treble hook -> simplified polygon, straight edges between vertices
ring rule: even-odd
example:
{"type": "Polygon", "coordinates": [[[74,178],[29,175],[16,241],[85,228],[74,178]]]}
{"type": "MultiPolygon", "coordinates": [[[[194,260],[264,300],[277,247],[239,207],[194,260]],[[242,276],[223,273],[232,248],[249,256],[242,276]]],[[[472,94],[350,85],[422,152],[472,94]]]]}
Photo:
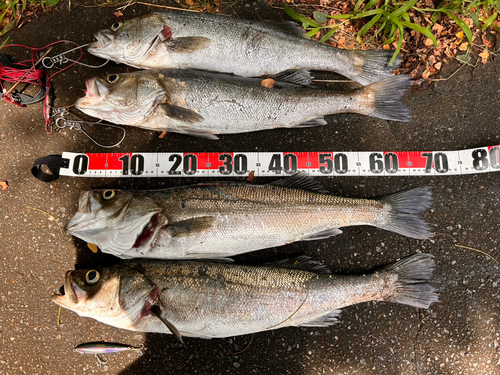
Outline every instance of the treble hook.
{"type": "Polygon", "coordinates": [[[76,47],[60,54],[53,57],[44,57],[42,60],[42,65],[47,69],[53,68],[55,64],[58,63],[61,65],[68,62],[79,64],[87,67],[94,68],[98,68],[102,67],[108,63],[109,59],[106,60],[103,64],[96,66],[86,64],[69,58],[65,56],[67,54],[76,50],[80,50],[84,47],[88,46],[91,43],[88,43],[81,46],[76,47]]]}
{"type": "Polygon", "coordinates": [[[97,365],[100,370],[102,367],[102,365],[106,365],[108,363],[108,359],[107,358],[102,356],[98,354],[95,354],[95,357],[97,361],[97,365]]]}
{"type": "Polygon", "coordinates": [[[84,134],[94,143],[100,147],[105,148],[111,148],[116,147],[122,143],[126,136],[126,129],[120,126],[114,124],[104,123],[100,120],[96,122],[92,122],[83,120],[71,120],[65,117],[71,114],[78,118],[80,117],[72,113],[65,109],[61,111],[60,109],[55,109],[56,113],[52,116],[55,117],[56,132],[57,132],[65,128],[74,129],[80,131],[84,134]],[[93,125],[93,124],[106,126],[122,130],[123,134],[120,140],[116,143],[112,145],[104,145],[98,142],[83,128],[82,124],[86,124],[93,125]]]}

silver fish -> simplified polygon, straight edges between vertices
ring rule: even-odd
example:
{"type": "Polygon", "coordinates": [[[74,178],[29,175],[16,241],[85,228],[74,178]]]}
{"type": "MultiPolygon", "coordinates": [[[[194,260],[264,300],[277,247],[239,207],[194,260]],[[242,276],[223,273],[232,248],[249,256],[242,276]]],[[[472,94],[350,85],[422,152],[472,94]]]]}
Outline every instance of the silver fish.
{"type": "Polygon", "coordinates": [[[389,66],[393,51],[352,51],[342,50],[304,38],[304,31],[294,21],[276,22],[265,22],[245,20],[220,15],[177,11],[154,13],[115,23],[108,29],[98,31],[95,35],[96,41],[90,44],[88,51],[97,56],[143,69],[160,68],[197,69],[230,73],[247,77],[257,77],[274,74],[288,70],[307,69],[336,72],[364,85],[370,84],[387,78],[399,64],[399,59],[389,66]]]}
{"type": "MultiPolygon", "coordinates": [[[[77,100],[75,106],[86,114],[118,124],[129,125],[152,130],[183,133],[217,140],[216,134],[241,133],[284,127],[308,127],[326,124],[323,115],[351,112],[396,121],[411,121],[411,111],[399,101],[408,88],[409,76],[399,75],[357,90],[345,92],[306,87],[277,80],[271,88],[264,87],[260,79],[197,71],[169,70],[148,70],[119,75],[110,73],[105,79],[95,78],[86,81],[86,96],[77,100]]],[[[300,71],[287,75],[281,75],[280,79],[307,84],[311,78],[305,73],[300,71]]]]}
{"type": "Polygon", "coordinates": [[[342,307],[369,301],[385,301],[399,303],[420,308],[428,308],[431,303],[438,302],[438,296],[428,281],[434,269],[433,257],[429,254],[416,254],[370,274],[351,276],[331,275],[321,263],[312,261],[305,256],[262,266],[247,266],[224,263],[185,261],[132,261],[113,267],[68,271],[65,276],[63,293],[52,296],[52,301],[85,317],[90,317],[111,326],[134,331],[166,333],[174,332],[180,336],[207,338],[235,336],[291,326],[324,327],[335,323],[342,307]]]}
{"type": "Polygon", "coordinates": [[[149,191],[93,190],[84,191],[80,194],[78,211],[70,220],[65,228],[67,232],[89,243],[94,244],[103,251],[124,259],[135,258],[176,259],[226,257],[266,248],[284,245],[295,241],[324,239],[341,233],[340,227],[359,225],[370,225],[417,239],[425,239],[432,236],[428,225],[421,215],[432,203],[431,187],[424,187],[396,193],[377,200],[342,198],[326,194],[322,186],[304,174],[298,174],[266,185],[234,184],[204,184],[149,191]]]}

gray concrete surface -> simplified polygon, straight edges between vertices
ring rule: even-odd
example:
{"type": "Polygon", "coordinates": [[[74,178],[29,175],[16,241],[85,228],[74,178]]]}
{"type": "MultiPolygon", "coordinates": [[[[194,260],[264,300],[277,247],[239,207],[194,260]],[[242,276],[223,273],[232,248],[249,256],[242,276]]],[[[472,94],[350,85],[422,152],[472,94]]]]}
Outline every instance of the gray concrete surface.
{"type": "MultiPolygon", "coordinates": [[[[299,243],[238,257],[238,261],[255,264],[285,257],[305,254],[324,262],[335,272],[359,272],[392,262],[401,257],[420,251],[434,253],[437,265],[433,283],[440,291],[440,302],[426,311],[388,303],[367,303],[344,308],[339,324],[326,328],[288,328],[232,338],[211,340],[189,339],[182,346],[170,335],[143,334],[119,330],[62,310],[61,325],[57,326],[58,307],[51,302],[51,295],[60,289],[65,271],[79,265],[113,261],[110,257],[91,253],[83,242],[62,234],[54,221],[36,208],[52,215],[62,227],[76,209],[79,191],[93,187],[138,188],[159,188],[201,181],[193,179],[148,179],[118,180],[63,178],[51,184],[44,184],[31,177],[30,168],[36,158],[65,151],[84,152],[102,152],[79,132],[66,130],[50,135],[45,135],[41,105],[20,108],[1,101],[0,106],[0,181],[9,181],[8,189],[0,192],[0,374],[189,374],[248,373],[301,374],[500,374],[499,329],[500,276],[498,263],[475,251],[454,246],[458,244],[484,251],[499,259],[499,173],[451,177],[377,178],[322,178],[321,182],[334,194],[352,197],[371,197],[423,185],[434,185],[435,202],[427,217],[436,236],[430,241],[418,241],[369,227],[345,228],[344,234],[327,240],[299,243]],[[92,356],[81,356],[71,350],[80,343],[101,340],[147,346],[143,357],[133,353],[107,355],[109,362],[99,371],[92,356]]],[[[462,68],[453,78],[430,87],[411,90],[404,99],[413,110],[414,118],[409,124],[381,121],[355,115],[330,116],[328,126],[307,129],[279,130],[250,134],[223,136],[216,142],[172,134],[160,140],[157,133],[128,128],[127,140],[115,151],[207,151],[342,150],[349,151],[388,150],[452,150],[499,144],[500,59],[488,64],[462,68]]],[[[70,13],[66,2],[11,34],[10,43],[20,43],[40,47],[62,38],[82,43],[92,41],[92,32],[115,21],[114,9],[78,6],[83,2],[73,1],[70,13]]],[[[83,92],[85,78],[129,69],[111,63],[98,71],[77,66],[55,77],[52,82],[55,106],[71,105],[83,92]]],[[[284,12],[266,6],[265,2],[255,2],[246,7],[242,4],[223,9],[226,14],[249,18],[285,18],[284,12]]],[[[133,5],[122,11],[127,18],[152,11],[147,6],[133,5]]],[[[105,141],[112,141],[108,128],[96,128],[95,134],[105,141]]],[[[101,61],[86,54],[85,61],[96,64],[101,61]]],[[[21,58],[21,51],[12,49],[9,53],[21,58]]],[[[452,64],[443,75],[449,74],[458,67],[452,64]]]]}

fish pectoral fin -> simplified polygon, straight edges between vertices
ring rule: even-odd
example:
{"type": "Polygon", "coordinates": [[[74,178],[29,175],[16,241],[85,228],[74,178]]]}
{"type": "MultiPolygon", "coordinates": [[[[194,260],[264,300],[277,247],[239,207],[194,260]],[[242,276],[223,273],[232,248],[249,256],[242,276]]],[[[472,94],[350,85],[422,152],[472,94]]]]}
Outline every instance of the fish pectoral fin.
{"type": "Polygon", "coordinates": [[[179,341],[183,344],[182,336],[175,326],[170,322],[166,319],[161,316],[161,312],[159,307],[155,305],[151,309],[152,314],[159,318],[166,326],[170,331],[177,339],[179,341]]]}
{"type": "Polygon", "coordinates": [[[178,121],[184,122],[190,124],[192,124],[203,120],[203,117],[194,111],[186,108],[170,104],[163,103],[161,105],[165,111],[165,114],[169,117],[178,121]]]}
{"type": "Polygon", "coordinates": [[[331,272],[322,262],[314,260],[310,257],[306,256],[301,256],[294,258],[288,258],[273,262],[266,263],[265,266],[277,267],[281,267],[299,270],[317,273],[322,274],[331,274],[331,272]]]}
{"type": "Polygon", "coordinates": [[[190,219],[174,223],[165,227],[164,230],[168,232],[171,237],[176,237],[180,236],[187,235],[198,232],[202,232],[212,227],[215,221],[215,217],[211,216],[207,216],[203,217],[199,217],[190,219]]]}
{"type": "Polygon", "coordinates": [[[300,124],[294,126],[292,127],[299,128],[305,128],[309,127],[322,126],[327,124],[327,123],[323,116],[315,118],[306,121],[300,124]]]}
{"type": "Polygon", "coordinates": [[[265,77],[271,78],[276,81],[278,81],[290,83],[303,86],[310,86],[312,82],[312,77],[310,71],[305,69],[298,70],[289,70],[265,77]]]}
{"type": "Polygon", "coordinates": [[[322,185],[304,172],[298,172],[289,177],[284,178],[273,182],[267,185],[270,186],[277,186],[296,189],[306,190],[318,193],[329,193],[322,185]]]}
{"type": "Polygon", "coordinates": [[[316,240],[329,238],[329,237],[341,234],[343,232],[338,228],[329,228],[331,229],[324,230],[316,233],[308,237],[302,239],[303,241],[316,240]]]}
{"type": "Polygon", "coordinates": [[[192,37],[184,37],[172,38],[168,39],[164,42],[167,46],[172,52],[181,53],[189,53],[206,48],[212,41],[210,38],[196,36],[192,37]]]}
{"type": "Polygon", "coordinates": [[[319,317],[311,321],[300,324],[299,326],[304,327],[325,327],[330,326],[337,323],[341,310],[333,310],[327,314],[319,317]]]}

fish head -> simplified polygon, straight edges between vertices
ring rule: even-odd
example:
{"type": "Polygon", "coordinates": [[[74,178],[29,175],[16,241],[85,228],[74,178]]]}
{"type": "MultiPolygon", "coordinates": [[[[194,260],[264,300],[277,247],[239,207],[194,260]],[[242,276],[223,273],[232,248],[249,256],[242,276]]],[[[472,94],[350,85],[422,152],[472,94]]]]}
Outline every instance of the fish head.
{"type": "Polygon", "coordinates": [[[170,38],[172,34],[165,22],[159,14],[155,13],[138,17],[121,22],[115,22],[110,28],[98,31],[94,36],[96,41],[89,45],[88,50],[90,53],[105,59],[110,59],[116,62],[127,64],[132,66],[143,58],[158,44],[170,38]]]}
{"type": "Polygon", "coordinates": [[[87,242],[95,245],[105,252],[122,258],[123,253],[134,248],[138,250],[149,247],[154,238],[155,234],[164,224],[165,218],[159,213],[163,210],[150,198],[143,193],[108,189],[109,190],[88,190],[81,193],[79,199],[78,211],[70,220],[65,228],[67,232],[87,242]]]}
{"type": "Polygon", "coordinates": [[[136,125],[142,122],[156,107],[159,103],[163,103],[167,99],[167,94],[164,86],[159,78],[147,71],[124,74],[110,74],[104,78],[96,77],[86,80],[86,88],[85,97],[77,99],[75,106],[83,112],[91,116],[99,118],[114,123],[126,125],[136,125]]]}
{"type": "Polygon", "coordinates": [[[156,302],[158,298],[158,287],[149,281],[139,267],[126,263],[113,267],[97,267],[93,269],[85,269],[66,271],[64,282],[59,293],[52,296],[52,302],[75,312],[82,317],[89,317],[110,325],[121,328],[135,330],[139,321],[144,317],[151,314],[151,308],[156,302]]]}

